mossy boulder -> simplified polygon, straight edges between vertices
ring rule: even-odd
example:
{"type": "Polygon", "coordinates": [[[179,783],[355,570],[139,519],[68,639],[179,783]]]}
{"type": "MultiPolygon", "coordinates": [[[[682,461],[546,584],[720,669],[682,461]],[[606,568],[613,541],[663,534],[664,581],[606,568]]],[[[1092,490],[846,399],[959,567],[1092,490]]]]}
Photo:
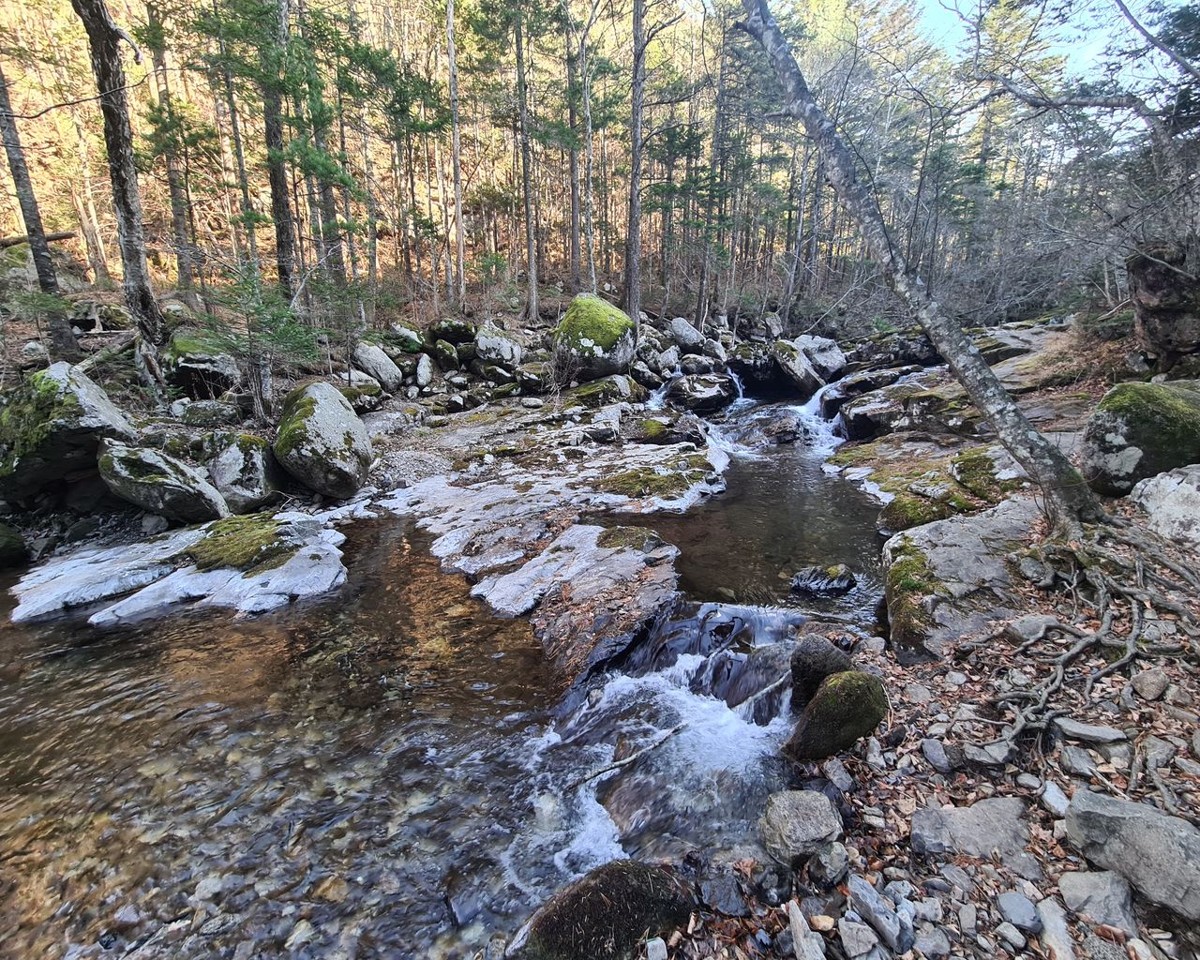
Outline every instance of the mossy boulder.
{"type": "Polygon", "coordinates": [[[516,936],[506,956],[535,960],[631,960],[647,938],[671,933],[687,924],[695,901],[689,886],[666,869],[625,859],[603,865],[571,884],[542,906],[516,936]]]}
{"type": "Polygon", "coordinates": [[[828,676],[852,670],[854,666],[850,655],[824,636],[806,635],[799,641],[790,658],[790,669],[792,681],[791,705],[793,712],[799,712],[808,704],[828,676]]]}
{"type": "Polygon", "coordinates": [[[673,412],[662,412],[647,416],[622,418],[621,431],[622,438],[631,442],[658,445],[672,445],[688,442],[701,447],[706,441],[706,429],[702,420],[692,414],[680,414],[673,412]]]}
{"type": "Polygon", "coordinates": [[[446,373],[457,371],[460,367],[460,358],[458,350],[452,342],[442,339],[437,339],[431,347],[431,354],[439,369],[446,373]]]}
{"type": "Polygon", "coordinates": [[[888,700],[882,681],[872,674],[852,670],[834,674],[826,678],[806,706],[791,737],[784,748],[784,754],[797,761],[818,760],[833,756],[852,747],[859,739],[870,735],[887,714],[888,700]]]}
{"type": "Polygon", "coordinates": [[[460,317],[450,317],[439,320],[428,328],[428,339],[432,342],[442,340],[455,345],[471,343],[475,338],[478,329],[473,322],[460,317]]]}
{"type": "Polygon", "coordinates": [[[253,513],[280,498],[278,468],[268,442],[263,438],[253,434],[222,433],[210,435],[207,446],[211,453],[207,466],[213,484],[225,499],[232,512],[239,514],[253,513]]]}
{"type": "Polygon", "coordinates": [[[1178,467],[1200,462],[1200,381],[1176,381],[1168,383],[1126,383],[1117,385],[1104,396],[1085,427],[1082,455],[1083,474],[1096,492],[1117,496],[1127,494],[1138,481],[1178,467]]]}
{"type": "Polygon", "coordinates": [[[163,371],[169,383],[193,399],[214,399],[242,384],[242,373],[237,361],[225,351],[219,340],[206,332],[188,328],[180,328],[173,333],[164,356],[163,371]]]}
{"type": "Polygon", "coordinates": [[[791,582],[791,591],[803,595],[813,597],[845,595],[857,585],[857,581],[851,570],[844,563],[830,565],[816,565],[803,568],[794,575],[791,582]]]}
{"type": "Polygon", "coordinates": [[[597,408],[620,402],[640,402],[646,398],[648,392],[627,375],[612,375],[583,384],[570,390],[565,396],[572,403],[578,403],[591,408],[597,408]]]}
{"type": "Polygon", "coordinates": [[[187,405],[183,413],[182,421],[189,426],[212,427],[235,425],[243,419],[241,411],[237,405],[217,400],[199,400],[187,405]]]}
{"type": "Polygon", "coordinates": [[[22,564],[27,558],[27,549],[23,539],[17,530],[5,523],[0,523],[0,569],[5,569],[22,564]]]}
{"type": "Polygon", "coordinates": [[[816,369],[807,353],[791,341],[779,340],[772,345],[772,354],[783,379],[791,384],[800,400],[806,400],[825,385],[825,381],[816,369]]]}
{"type": "Polygon", "coordinates": [[[127,309],[119,304],[102,302],[90,299],[82,299],[74,302],[67,320],[72,326],[84,332],[97,333],[126,330],[134,328],[134,322],[127,309]]]}
{"type": "Polygon", "coordinates": [[[114,495],[146,510],[180,523],[194,523],[227,517],[230,511],[222,495],[197,470],[167,454],[154,449],[133,447],[108,440],[102,447],[98,461],[101,478],[114,495]]]}
{"type": "Polygon", "coordinates": [[[344,374],[339,375],[337,382],[338,389],[356,413],[370,412],[378,408],[387,396],[379,381],[358,369],[350,369],[344,374]]]}
{"type": "Polygon", "coordinates": [[[186,548],[183,555],[193,562],[199,570],[232,569],[244,571],[264,571],[279,565],[296,553],[301,543],[287,531],[282,523],[270,514],[261,513],[227,518],[215,522],[206,529],[204,538],[186,548]]]}
{"type": "Polygon", "coordinates": [[[352,497],[366,480],[374,455],[366,428],[337,388],[325,382],[314,382],[293,390],[285,400],[276,438],[272,448],[277,460],[286,472],[306,487],[324,495],[340,499],[352,497]]]}
{"type": "Polygon", "coordinates": [[[620,309],[595,295],[581,294],[574,298],[554,332],[556,364],[560,372],[560,380],[576,379],[584,381],[626,372],[633,358],[635,350],[635,327],[633,321],[620,309]]]}
{"type": "Polygon", "coordinates": [[[520,367],[524,352],[520,343],[494,326],[486,326],[476,332],[474,340],[475,357],[472,364],[481,367],[496,366],[512,375],[520,367]]]}
{"type": "Polygon", "coordinates": [[[44,370],[31,374],[18,388],[6,395],[0,408],[0,498],[18,503],[28,500],[64,482],[95,474],[97,449],[104,439],[134,442],[138,433],[99,386],[65,362],[59,362],[44,370]]]}

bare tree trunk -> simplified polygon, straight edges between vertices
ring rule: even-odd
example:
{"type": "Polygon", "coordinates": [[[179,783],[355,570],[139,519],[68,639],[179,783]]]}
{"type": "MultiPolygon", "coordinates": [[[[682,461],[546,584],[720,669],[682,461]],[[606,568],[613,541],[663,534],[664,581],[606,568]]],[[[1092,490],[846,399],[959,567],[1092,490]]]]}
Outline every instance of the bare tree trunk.
{"type": "Polygon", "coordinates": [[[446,23],[449,91],[451,112],[452,158],[452,171],[454,199],[455,265],[454,275],[457,302],[460,306],[466,297],[465,232],[463,220],[461,154],[461,138],[459,110],[457,59],[455,40],[455,23],[454,0],[447,0],[446,23]]]}
{"type": "MultiPolygon", "coordinates": [[[[0,67],[0,131],[30,247],[40,290],[47,295],[56,296],[59,292],[56,273],[24,155],[10,101],[6,79],[0,67]]],[[[77,362],[82,355],[69,323],[61,309],[53,306],[46,311],[50,337],[49,352],[53,358],[77,362]]]]}
{"type": "Polygon", "coordinates": [[[526,316],[529,323],[536,323],[539,315],[538,302],[538,267],[536,229],[532,183],[532,156],[530,139],[527,96],[524,25],[522,17],[518,12],[515,30],[515,37],[522,188],[524,205],[528,282],[526,316]]]}
{"type": "Polygon", "coordinates": [[[578,294],[582,282],[581,259],[581,205],[579,175],[579,146],[577,141],[578,125],[577,95],[578,77],[578,65],[575,48],[572,42],[569,0],[563,0],[563,21],[567,83],[568,124],[570,135],[568,154],[569,203],[569,230],[568,249],[570,284],[569,292],[578,294]]]}
{"type": "Polygon", "coordinates": [[[901,252],[891,241],[876,197],[857,178],[853,154],[847,148],[834,125],[815,100],[787,42],[763,0],[741,0],[748,19],[741,26],[762,45],[785,92],[785,110],[801,123],[823,158],[830,181],[842,204],[862,229],[864,240],[895,293],[903,300],[964,387],[974,404],[990,421],[1002,443],[1042,489],[1046,509],[1058,533],[1073,536],[1080,534],[1083,521],[1101,518],[1102,511],[1087,485],[1061,452],[1044,438],[1028,421],[959,324],[942,312],[939,305],[929,297],[922,279],[911,271],[901,252]]]}
{"type": "Polygon", "coordinates": [[[263,103],[264,138],[267,151],[268,177],[276,243],[276,261],[279,286],[290,301],[295,293],[296,250],[295,241],[295,225],[289,195],[289,187],[284,155],[282,92],[281,88],[284,52],[288,36],[288,0],[278,0],[276,31],[273,44],[264,44],[261,55],[264,78],[261,87],[263,103]],[[271,63],[272,49],[279,59],[278,63],[271,63]]]}
{"type": "Polygon", "coordinates": [[[630,133],[631,137],[628,212],[625,251],[625,309],[635,326],[635,331],[640,329],[641,201],[640,185],[643,160],[642,130],[645,93],[645,67],[646,41],[644,20],[645,12],[645,0],[633,0],[632,19],[632,37],[634,49],[630,133]]]}
{"type": "Polygon", "coordinates": [[[137,352],[140,377],[156,394],[163,381],[156,353],[165,340],[165,324],[152,287],[146,255],[142,209],[137,180],[125,74],[121,60],[120,42],[129,38],[113,22],[103,0],[71,0],[73,8],[81,20],[88,38],[92,66],[99,93],[123,271],[123,288],[127,305],[141,334],[137,352]]]}

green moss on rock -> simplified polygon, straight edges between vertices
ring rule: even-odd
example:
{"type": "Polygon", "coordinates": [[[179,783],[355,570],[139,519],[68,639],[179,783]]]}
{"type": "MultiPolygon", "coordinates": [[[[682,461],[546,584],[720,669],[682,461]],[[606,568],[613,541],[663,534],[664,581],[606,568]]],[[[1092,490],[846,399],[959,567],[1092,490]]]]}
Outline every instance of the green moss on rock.
{"type": "Polygon", "coordinates": [[[206,537],[186,550],[183,555],[192,561],[200,570],[231,569],[256,572],[281,565],[296,552],[297,546],[288,539],[279,536],[280,523],[268,514],[253,514],[226,518],[215,522],[208,528],[206,537]]]}
{"type": "Polygon", "coordinates": [[[19,459],[36,451],[59,424],[77,417],[81,411],[81,406],[72,392],[42,370],[30,375],[24,384],[16,390],[0,412],[0,478],[13,474],[19,459]]]}
{"type": "Polygon", "coordinates": [[[27,549],[22,537],[17,530],[5,523],[0,523],[0,570],[23,564],[27,558],[27,549]]]}
{"type": "Polygon", "coordinates": [[[1085,429],[1083,458],[1088,481],[1098,492],[1116,495],[1127,493],[1136,482],[1174,468],[1200,462],[1200,384],[1195,381],[1177,381],[1169,383],[1125,383],[1117,385],[1104,396],[1085,429]]]}
{"type": "Polygon", "coordinates": [[[594,344],[604,351],[610,351],[622,337],[633,332],[634,325],[630,317],[618,308],[599,297],[591,294],[580,294],[574,298],[555,331],[555,335],[559,342],[579,350],[594,344]]]}
{"type": "Polygon", "coordinates": [[[818,760],[833,756],[852,747],[859,739],[870,735],[888,713],[888,698],[882,682],[876,675],[850,670],[827,676],[806,706],[794,732],[784,748],[785,755],[799,761],[818,760]]]}
{"type": "Polygon", "coordinates": [[[890,639],[895,646],[904,649],[917,648],[934,623],[927,607],[928,598],[943,594],[946,590],[933,574],[923,553],[906,538],[891,550],[891,561],[885,575],[885,596],[888,614],[890,639]]]}
{"type": "Polygon", "coordinates": [[[316,401],[313,397],[306,395],[304,387],[299,387],[291,392],[285,399],[276,440],[273,446],[276,456],[284,458],[307,440],[307,420],[316,410],[316,401]]]}

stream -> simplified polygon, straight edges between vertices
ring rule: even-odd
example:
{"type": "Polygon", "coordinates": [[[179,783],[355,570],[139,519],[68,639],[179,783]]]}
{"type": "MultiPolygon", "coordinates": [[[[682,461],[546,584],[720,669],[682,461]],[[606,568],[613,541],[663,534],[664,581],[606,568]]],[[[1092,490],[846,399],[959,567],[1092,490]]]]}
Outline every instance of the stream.
{"type": "Polygon", "coordinates": [[[834,441],[815,408],[740,402],[715,428],[731,457],[726,490],[683,515],[647,517],[645,523],[682,550],[677,566],[684,599],[659,630],[569,716],[554,719],[542,653],[526,621],[499,619],[470,595],[467,580],[440,572],[426,535],[398,518],[361,521],[345,529],[349,580],[333,599],[244,622],[224,614],[178,615],[132,628],[99,633],[76,618],[12,626],[6,588],[0,620],[0,957],[470,957],[496,932],[511,933],[546,896],[589,868],[620,856],[680,858],[692,850],[730,850],[753,838],[766,795],[788,782],[777,750],[791,729],[785,694],[730,709],[739,682],[767,686],[787,665],[764,656],[749,676],[746,653],[781,639],[807,615],[870,625],[879,591],[877,503],[821,467],[834,441]],[[801,565],[838,563],[854,568],[860,585],[844,598],[805,603],[789,592],[790,577],[801,565]],[[804,423],[808,439],[785,447],[753,443],[765,422],[784,413],[804,423]],[[616,772],[588,775],[651,744],[654,748],[616,772]]]}

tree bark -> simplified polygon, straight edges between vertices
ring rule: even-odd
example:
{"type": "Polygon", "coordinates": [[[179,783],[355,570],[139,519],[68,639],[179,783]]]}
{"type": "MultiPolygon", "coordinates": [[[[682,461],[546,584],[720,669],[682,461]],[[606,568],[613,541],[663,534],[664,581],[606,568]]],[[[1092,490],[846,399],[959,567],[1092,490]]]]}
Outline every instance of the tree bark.
{"type": "Polygon", "coordinates": [[[103,0],[71,0],[73,8],[81,20],[88,38],[91,62],[98,89],[123,272],[123,289],[127,305],[137,325],[141,338],[137,349],[139,373],[143,382],[156,393],[163,382],[156,351],[164,344],[165,323],[153,291],[145,250],[144,224],[136,170],[125,73],[121,60],[120,42],[129,38],[114,23],[103,0]]]}
{"type": "MultiPolygon", "coordinates": [[[[0,67],[0,131],[26,231],[40,290],[45,294],[56,297],[59,292],[56,273],[18,132],[10,101],[6,79],[0,67]]],[[[52,307],[46,313],[50,337],[49,352],[53,358],[77,362],[81,357],[80,349],[69,324],[62,310],[52,307]]]]}
{"type": "Polygon", "coordinates": [[[455,19],[454,0],[447,0],[446,24],[449,92],[451,113],[451,127],[452,173],[454,197],[455,273],[455,288],[457,301],[461,306],[466,296],[465,230],[463,220],[463,190],[461,164],[461,138],[459,108],[457,58],[455,38],[455,19]]]}
{"type": "Polygon", "coordinates": [[[640,186],[643,158],[642,132],[645,91],[645,67],[646,41],[644,20],[645,14],[645,0],[633,0],[632,21],[633,67],[630,134],[631,138],[629,194],[625,256],[625,309],[635,326],[635,331],[640,330],[641,202],[640,186]]]}
{"type": "Polygon", "coordinates": [[[1042,436],[1028,421],[959,324],[942,312],[938,303],[929,297],[923,280],[913,272],[889,236],[877,198],[857,178],[854,159],[831,120],[817,104],[787,42],[763,0],[741,0],[748,19],[740,26],[761,44],[785,92],[785,111],[801,123],[824,161],[829,180],[846,210],[858,222],[867,246],[883,270],[889,286],[904,301],[981,412],[988,418],[1002,443],[1041,488],[1046,510],[1058,534],[1077,537],[1084,521],[1100,519],[1102,510],[1084,481],[1061,452],[1042,436]]]}
{"type": "Polygon", "coordinates": [[[279,286],[289,301],[294,297],[296,260],[295,227],[289,196],[289,187],[284,154],[282,107],[283,60],[288,34],[288,0],[279,0],[274,43],[264,45],[261,56],[264,78],[262,85],[264,133],[267,156],[268,177],[276,243],[276,262],[279,286]],[[271,63],[271,50],[280,59],[278,63],[271,63]]]}
{"type": "Polygon", "coordinates": [[[532,155],[529,130],[523,17],[518,10],[515,28],[515,38],[521,171],[525,221],[528,285],[526,315],[530,323],[536,323],[539,315],[538,292],[538,266],[534,204],[532,185],[532,155]]]}

